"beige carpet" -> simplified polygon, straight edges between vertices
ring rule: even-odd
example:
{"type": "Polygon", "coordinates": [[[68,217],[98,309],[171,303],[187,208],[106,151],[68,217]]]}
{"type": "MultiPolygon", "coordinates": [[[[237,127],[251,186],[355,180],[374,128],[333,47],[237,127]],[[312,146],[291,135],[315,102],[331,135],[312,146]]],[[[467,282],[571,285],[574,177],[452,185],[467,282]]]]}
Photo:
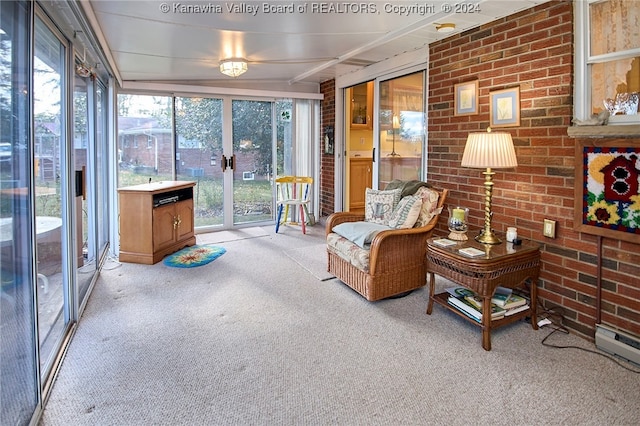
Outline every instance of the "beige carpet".
{"type": "Polygon", "coordinates": [[[241,240],[251,238],[267,237],[269,234],[263,227],[250,227],[234,230],[226,230],[196,235],[197,244],[208,244],[226,242],[241,240]]]}
{"type": "MultiPolygon", "coordinates": [[[[220,243],[228,252],[211,264],[191,269],[172,268],[162,265],[107,265],[96,283],[45,408],[40,426],[151,425],[486,425],[638,425],[640,376],[599,355],[575,349],[554,349],[540,343],[551,331],[547,328],[536,331],[523,321],[495,330],[490,353],[482,349],[480,329],[436,305],[432,315],[425,314],[429,291],[424,287],[403,298],[370,303],[338,280],[320,281],[283,254],[283,250],[302,249],[322,244],[324,233],[318,225],[303,235],[295,228],[274,234],[272,228],[264,228],[266,236],[220,243]]],[[[594,350],[594,344],[574,336],[557,333],[548,342],[594,350]]],[[[441,280],[436,284],[439,291],[451,284],[441,280]]]]}
{"type": "Polygon", "coordinates": [[[322,243],[314,245],[300,248],[285,250],[284,253],[293,260],[301,267],[310,273],[320,281],[325,281],[336,277],[327,271],[327,259],[326,244],[322,243]]]}

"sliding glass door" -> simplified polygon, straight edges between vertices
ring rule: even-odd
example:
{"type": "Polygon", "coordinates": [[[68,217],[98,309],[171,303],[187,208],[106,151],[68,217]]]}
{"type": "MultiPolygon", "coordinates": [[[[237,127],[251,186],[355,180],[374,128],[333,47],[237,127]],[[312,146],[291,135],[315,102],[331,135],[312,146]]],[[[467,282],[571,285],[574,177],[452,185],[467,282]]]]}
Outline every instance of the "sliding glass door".
{"type": "Polygon", "coordinates": [[[392,180],[397,179],[404,180],[423,179],[423,153],[425,138],[425,123],[426,119],[424,97],[424,71],[415,73],[392,79],[379,82],[379,157],[377,162],[378,170],[378,187],[383,188],[392,180]]]}
{"type": "Polygon", "coordinates": [[[30,9],[33,3],[24,1],[0,1],[0,43],[2,54],[0,65],[0,127],[2,135],[0,157],[0,379],[0,424],[28,424],[40,400],[37,353],[38,342],[34,331],[37,323],[35,304],[32,230],[31,225],[32,199],[29,195],[31,176],[32,153],[30,148],[31,132],[30,120],[31,110],[28,93],[30,85],[30,9]]]}
{"type": "Polygon", "coordinates": [[[195,226],[218,228],[222,226],[224,222],[223,172],[220,163],[223,150],[222,143],[222,114],[223,100],[215,98],[187,97],[175,97],[176,154],[175,155],[176,173],[178,180],[191,180],[197,182],[194,191],[194,206],[195,226]]]}
{"type": "Polygon", "coordinates": [[[229,97],[164,96],[119,94],[118,99],[118,179],[119,187],[173,179],[195,181],[194,196],[195,227],[201,232],[268,223],[274,220],[274,176],[285,174],[301,174],[313,177],[319,115],[316,101],[241,99],[229,97]],[[296,122],[296,115],[304,118],[296,122]]]}
{"type": "Polygon", "coordinates": [[[274,193],[272,188],[273,168],[274,126],[273,127],[274,103],[270,101],[242,100],[232,100],[232,149],[229,155],[224,156],[227,160],[227,168],[233,177],[233,202],[233,225],[270,221],[273,217],[274,193]]]}
{"type": "Polygon", "coordinates": [[[37,293],[41,375],[43,379],[47,376],[70,321],[71,301],[69,270],[63,259],[64,247],[71,247],[67,237],[71,221],[68,207],[69,153],[67,148],[66,83],[66,69],[67,47],[47,23],[37,16],[35,24],[34,88],[34,124],[35,154],[33,158],[35,174],[35,217],[37,293]]]}

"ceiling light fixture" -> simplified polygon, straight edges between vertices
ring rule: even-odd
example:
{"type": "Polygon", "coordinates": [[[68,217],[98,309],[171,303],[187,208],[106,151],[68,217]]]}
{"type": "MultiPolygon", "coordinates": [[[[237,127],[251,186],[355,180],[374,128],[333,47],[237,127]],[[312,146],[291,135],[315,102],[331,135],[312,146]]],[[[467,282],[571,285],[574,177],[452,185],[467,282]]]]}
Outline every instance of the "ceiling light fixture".
{"type": "Polygon", "coordinates": [[[221,73],[234,78],[240,76],[248,70],[248,64],[246,60],[242,58],[229,58],[221,61],[219,67],[221,73]]]}
{"type": "Polygon", "coordinates": [[[453,23],[445,23],[441,24],[436,24],[436,28],[437,32],[444,33],[449,33],[454,31],[456,27],[457,26],[453,23]]]}

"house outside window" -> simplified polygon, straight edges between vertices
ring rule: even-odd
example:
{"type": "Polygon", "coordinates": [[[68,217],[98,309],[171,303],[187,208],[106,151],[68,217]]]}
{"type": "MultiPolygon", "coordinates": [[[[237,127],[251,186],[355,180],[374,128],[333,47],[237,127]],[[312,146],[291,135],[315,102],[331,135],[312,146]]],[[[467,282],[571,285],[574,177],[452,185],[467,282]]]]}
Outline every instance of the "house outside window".
{"type": "Polygon", "coordinates": [[[609,124],[640,124],[640,116],[638,112],[638,102],[640,91],[640,33],[637,29],[640,22],[640,2],[624,0],[587,0],[575,2],[576,14],[576,61],[575,112],[576,118],[585,119],[608,109],[611,114],[609,124]]]}

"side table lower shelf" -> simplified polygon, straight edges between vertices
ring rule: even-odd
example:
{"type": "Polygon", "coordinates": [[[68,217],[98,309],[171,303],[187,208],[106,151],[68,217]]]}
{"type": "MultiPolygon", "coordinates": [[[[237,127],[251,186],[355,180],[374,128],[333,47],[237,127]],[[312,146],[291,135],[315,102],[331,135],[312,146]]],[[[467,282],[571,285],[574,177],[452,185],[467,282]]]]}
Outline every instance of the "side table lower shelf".
{"type": "MultiPolygon", "coordinates": [[[[450,294],[446,292],[444,292],[434,295],[433,301],[472,323],[483,328],[485,327],[481,322],[472,318],[449,304],[448,301],[450,294]]],[[[491,321],[491,329],[495,329],[505,325],[507,325],[527,317],[533,315],[531,306],[529,309],[524,311],[515,313],[515,314],[491,321]]]]}

